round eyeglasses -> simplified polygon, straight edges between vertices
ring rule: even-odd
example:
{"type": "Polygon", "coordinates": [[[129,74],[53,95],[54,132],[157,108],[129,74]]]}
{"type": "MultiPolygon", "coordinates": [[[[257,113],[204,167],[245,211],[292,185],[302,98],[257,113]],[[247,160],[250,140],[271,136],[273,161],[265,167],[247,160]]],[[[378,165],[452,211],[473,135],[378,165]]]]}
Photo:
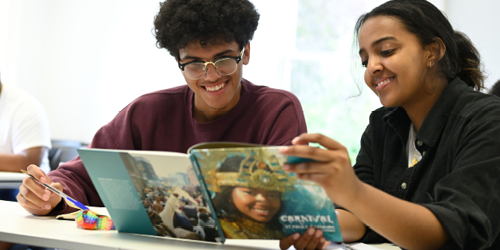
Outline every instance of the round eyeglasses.
{"type": "Polygon", "coordinates": [[[214,59],[212,62],[208,62],[194,61],[182,64],[180,62],[178,63],[179,67],[189,79],[196,80],[203,78],[206,74],[207,70],[207,65],[212,64],[214,67],[217,73],[223,76],[230,75],[234,73],[237,69],[238,64],[242,59],[245,48],[243,48],[238,57],[233,57],[227,56],[219,58],[214,59]]]}

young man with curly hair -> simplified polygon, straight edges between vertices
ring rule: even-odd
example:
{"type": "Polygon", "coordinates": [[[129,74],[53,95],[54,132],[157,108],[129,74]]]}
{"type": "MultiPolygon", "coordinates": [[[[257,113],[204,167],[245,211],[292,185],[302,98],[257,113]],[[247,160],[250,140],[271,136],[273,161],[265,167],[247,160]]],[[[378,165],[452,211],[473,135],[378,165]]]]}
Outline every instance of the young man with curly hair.
{"type": "MultiPolygon", "coordinates": [[[[175,59],[186,81],[187,85],[150,93],[139,97],[121,111],[113,120],[98,131],[88,147],[96,148],[185,152],[189,147],[197,143],[212,141],[229,141],[255,143],[270,145],[291,145],[291,139],[307,131],[301,106],[297,98],[289,92],[256,85],[242,78],[242,67],[250,62],[250,41],[258,25],[259,15],[252,3],[247,0],[168,0],[163,3],[154,22],[158,47],[167,49],[175,59]]],[[[28,167],[28,171],[42,182],[47,183],[85,204],[93,206],[104,206],[80,159],[78,157],[46,175],[33,166],[28,167]]],[[[49,192],[30,179],[25,179],[17,198],[22,207],[36,215],[58,214],[75,211],[62,202],[60,197],[49,192]]]]}

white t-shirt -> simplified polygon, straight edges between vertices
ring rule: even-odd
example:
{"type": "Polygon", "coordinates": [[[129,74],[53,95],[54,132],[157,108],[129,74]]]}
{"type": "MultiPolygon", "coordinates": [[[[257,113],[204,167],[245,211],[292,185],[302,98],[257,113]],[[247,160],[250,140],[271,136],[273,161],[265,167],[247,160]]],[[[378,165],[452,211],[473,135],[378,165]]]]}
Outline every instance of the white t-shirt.
{"type": "Polygon", "coordinates": [[[412,164],[414,159],[416,159],[418,163],[422,158],[422,156],[420,152],[416,149],[415,143],[416,137],[416,133],[413,124],[411,124],[410,127],[408,141],[406,147],[407,147],[408,157],[408,167],[413,167],[412,164]]]}
{"type": "MultiPolygon", "coordinates": [[[[0,152],[5,153],[17,154],[24,150],[35,147],[44,147],[51,148],[50,130],[48,117],[42,105],[35,99],[27,93],[16,87],[7,85],[2,82],[2,90],[0,94],[0,152]]],[[[48,149],[45,154],[40,168],[48,173],[50,169],[48,158],[48,149]]]]}

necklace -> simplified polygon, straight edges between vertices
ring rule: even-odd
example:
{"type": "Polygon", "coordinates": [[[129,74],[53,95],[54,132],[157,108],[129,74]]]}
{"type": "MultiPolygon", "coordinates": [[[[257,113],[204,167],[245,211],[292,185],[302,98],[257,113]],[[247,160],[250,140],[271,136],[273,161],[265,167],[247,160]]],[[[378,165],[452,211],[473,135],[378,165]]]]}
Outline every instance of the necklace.
{"type": "Polygon", "coordinates": [[[258,239],[271,239],[275,238],[272,231],[268,229],[264,223],[257,222],[253,221],[243,218],[241,218],[241,220],[237,222],[233,222],[231,223],[234,228],[234,233],[238,234],[242,234],[246,236],[245,237],[241,237],[241,235],[235,238],[258,239]]]}
{"type": "Polygon", "coordinates": [[[415,142],[415,133],[413,125],[413,123],[410,127],[411,138],[411,142],[410,142],[414,151],[414,157],[410,165],[409,164],[409,168],[413,167],[414,165],[418,163],[417,155],[418,153],[416,148],[414,144],[415,142]]]}

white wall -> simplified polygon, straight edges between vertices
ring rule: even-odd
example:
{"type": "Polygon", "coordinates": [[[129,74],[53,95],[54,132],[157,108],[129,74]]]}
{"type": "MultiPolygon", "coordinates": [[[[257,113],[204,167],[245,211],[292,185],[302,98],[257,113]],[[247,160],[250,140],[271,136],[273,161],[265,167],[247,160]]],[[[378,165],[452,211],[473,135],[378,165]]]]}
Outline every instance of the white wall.
{"type": "Polygon", "coordinates": [[[485,82],[486,87],[491,87],[496,81],[500,80],[500,50],[498,44],[500,44],[500,16],[498,12],[500,9],[500,1],[494,0],[447,0],[444,9],[455,29],[463,32],[467,34],[481,54],[483,61],[485,70],[489,76],[485,82]]]}
{"type": "Polygon", "coordinates": [[[1,40],[6,40],[4,55],[2,59],[2,81],[7,84],[14,84],[24,89],[40,101],[47,110],[51,124],[52,138],[77,140],[89,142],[96,130],[108,121],[122,108],[140,94],[151,91],[181,84],[182,77],[176,72],[167,72],[164,68],[175,68],[175,62],[166,51],[157,49],[151,31],[153,18],[158,8],[158,1],[89,0],[81,1],[51,0],[42,1],[34,0],[10,0],[8,30],[3,31],[1,40]]]}
{"type": "MultiPolygon", "coordinates": [[[[43,104],[48,113],[51,124],[52,139],[65,139],[89,142],[97,130],[115,116],[117,112],[141,94],[157,90],[185,84],[174,58],[165,50],[156,48],[156,41],[152,33],[153,20],[159,8],[159,0],[0,0],[0,69],[3,83],[16,85],[30,93],[43,104]]],[[[295,44],[282,41],[292,40],[294,33],[292,28],[281,28],[296,19],[296,4],[284,4],[289,0],[253,0],[262,15],[261,22],[272,23],[258,28],[251,46],[252,51],[251,62],[246,68],[244,76],[256,83],[277,87],[282,85],[279,74],[262,74],[258,68],[263,68],[269,54],[277,58],[284,57],[286,53],[295,44]],[[280,8],[280,12],[273,11],[280,8]]]]}

